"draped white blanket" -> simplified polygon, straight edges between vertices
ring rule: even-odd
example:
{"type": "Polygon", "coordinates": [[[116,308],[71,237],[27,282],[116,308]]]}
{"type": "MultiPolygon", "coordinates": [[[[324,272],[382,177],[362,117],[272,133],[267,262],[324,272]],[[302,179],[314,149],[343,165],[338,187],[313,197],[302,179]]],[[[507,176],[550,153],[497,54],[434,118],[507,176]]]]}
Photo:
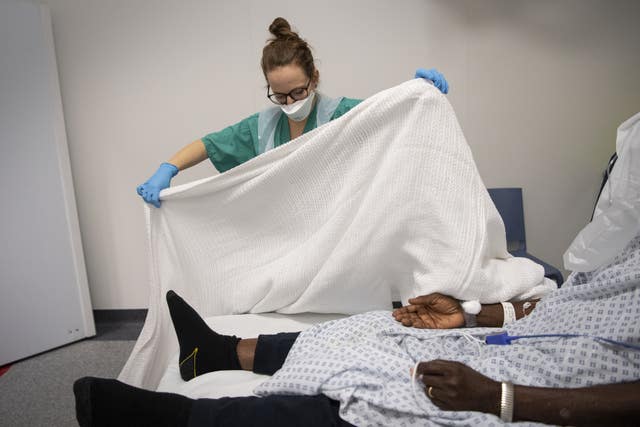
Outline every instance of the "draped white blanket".
{"type": "Polygon", "coordinates": [[[505,301],[526,293],[543,282],[543,268],[524,258],[512,258],[506,250],[504,225],[484,186],[455,115],[445,96],[420,78],[400,85],[367,99],[344,116],[225,173],[162,192],[162,208],[147,209],[149,224],[151,291],[147,323],[119,379],[138,386],[155,388],[175,347],[175,337],[164,301],[165,292],[172,288],[191,302],[203,317],[237,313],[282,312],[352,313],[391,308],[391,301],[439,291],[460,299],[488,302],[505,301]]]}

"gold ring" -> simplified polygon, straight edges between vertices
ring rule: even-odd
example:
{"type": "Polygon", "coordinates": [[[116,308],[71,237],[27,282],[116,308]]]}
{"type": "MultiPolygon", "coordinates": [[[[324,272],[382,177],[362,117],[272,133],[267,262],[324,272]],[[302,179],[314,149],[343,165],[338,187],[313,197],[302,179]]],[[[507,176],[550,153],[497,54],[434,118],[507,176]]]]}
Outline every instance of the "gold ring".
{"type": "Polygon", "coordinates": [[[429,387],[427,391],[428,397],[431,399],[435,398],[434,397],[432,392],[433,388],[434,387],[430,386],[429,387]]]}

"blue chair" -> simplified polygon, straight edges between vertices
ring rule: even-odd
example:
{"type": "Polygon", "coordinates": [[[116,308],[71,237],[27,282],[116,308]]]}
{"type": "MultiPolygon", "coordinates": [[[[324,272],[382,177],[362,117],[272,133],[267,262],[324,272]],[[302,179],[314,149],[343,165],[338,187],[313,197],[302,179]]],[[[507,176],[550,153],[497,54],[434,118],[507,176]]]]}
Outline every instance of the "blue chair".
{"type": "Polygon", "coordinates": [[[564,281],[562,273],[555,267],[543,261],[527,252],[524,220],[522,188],[489,188],[488,192],[502,218],[505,225],[508,249],[512,255],[528,258],[544,267],[545,276],[555,281],[559,288],[564,281]]]}

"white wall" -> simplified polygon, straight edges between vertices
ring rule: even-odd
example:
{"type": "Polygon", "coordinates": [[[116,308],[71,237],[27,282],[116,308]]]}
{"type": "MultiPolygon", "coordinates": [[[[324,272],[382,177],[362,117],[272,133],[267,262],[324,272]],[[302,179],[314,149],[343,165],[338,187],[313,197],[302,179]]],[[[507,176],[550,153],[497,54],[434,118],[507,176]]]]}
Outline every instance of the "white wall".
{"type": "MultiPolygon", "coordinates": [[[[414,0],[237,1],[185,0],[46,0],[51,8],[73,173],[93,304],[96,309],[147,307],[147,265],[143,211],[134,188],[183,145],[261,109],[267,102],[259,62],[269,23],[277,16],[285,16],[314,47],[325,94],[362,98],[411,78],[416,67],[437,67],[446,75],[452,87],[450,96],[487,186],[523,186],[529,250],[560,267],[562,253],[589,217],[602,170],[615,145],[615,128],[640,108],[639,1],[414,0]]],[[[183,183],[215,172],[207,162],[177,176],[173,183],[183,183]]]]}

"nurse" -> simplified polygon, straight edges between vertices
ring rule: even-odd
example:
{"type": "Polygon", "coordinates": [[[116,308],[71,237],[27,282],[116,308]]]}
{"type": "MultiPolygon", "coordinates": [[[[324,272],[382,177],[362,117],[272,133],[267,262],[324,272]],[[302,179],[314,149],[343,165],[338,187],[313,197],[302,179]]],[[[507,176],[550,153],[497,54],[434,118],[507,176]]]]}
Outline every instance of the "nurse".
{"type": "MultiPolygon", "coordinates": [[[[277,17],[268,29],[273,36],[263,50],[261,65],[267,84],[267,96],[276,106],[264,110],[218,132],[214,132],[185,146],[166,162],[161,165],[151,178],[137,188],[137,193],[148,203],[160,208],[159,192],[170,186],[171,179],[180,171],[195,165],[208,158],[219,172],[224,172],[251,159],[256,156],[290,141],[313,129],[341,116],[362,101],[343,97],[332,99],[317,92],[319,77],[309,45],[293,31],[285,19],[277,17]]],[[[430,80],[444,93],[448,93],[448,84],[443,75],[436,70],[419,69],[414,76],[430,80]]]]}

